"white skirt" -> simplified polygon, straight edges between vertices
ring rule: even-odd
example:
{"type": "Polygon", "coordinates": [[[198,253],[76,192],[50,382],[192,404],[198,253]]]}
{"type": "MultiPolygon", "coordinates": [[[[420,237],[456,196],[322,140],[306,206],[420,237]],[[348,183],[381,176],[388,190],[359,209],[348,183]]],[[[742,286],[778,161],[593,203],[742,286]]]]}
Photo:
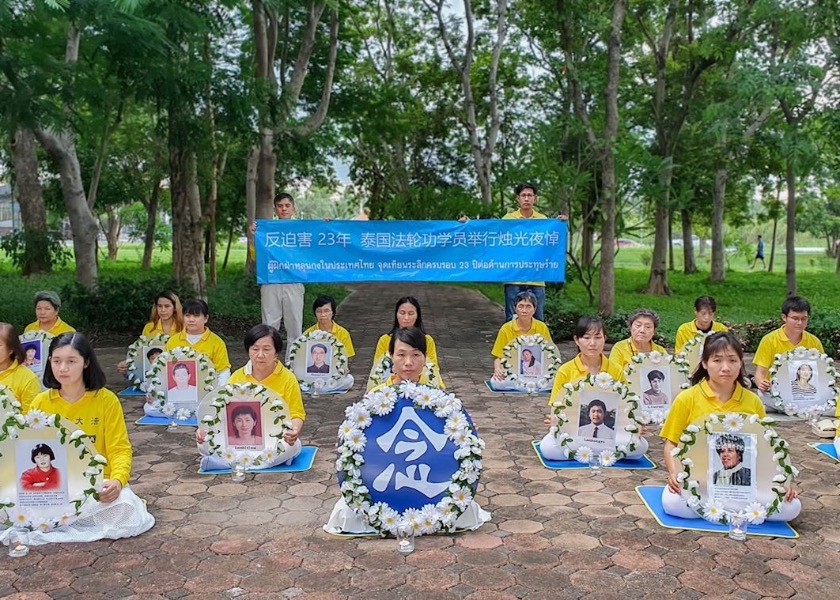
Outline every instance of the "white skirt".
{"type": "MultiPolygon", "coordinates": [[[[145,503],[127,485],[121,491],[117,499],[110,503],[92,502],[86,503],[78,519],[68,526],[45,532],[38,530],[29,533],[30,545],[40,545],[51,543],[88,542],[103,539],[116,539],[137,536],[151,529],[155,523],[154,518],[148,511],[145,503]]],[[[8,546],[10,529],[0,531],[0,542],[8,546]]]]}
{"type": "MultiPolygon", "coordinates": [[[[364,519],[348,506],[343,497],[340,497],[333,509],[327,524],[323,526],[324,531],[335,534],[343,534],[378,535],[377,531],[369,526],[364,519]]],[[[477,502],[473,501],[454,523],[457,530],[475,530],[491,519],[491,514],[481,509],[477,502]]]]}

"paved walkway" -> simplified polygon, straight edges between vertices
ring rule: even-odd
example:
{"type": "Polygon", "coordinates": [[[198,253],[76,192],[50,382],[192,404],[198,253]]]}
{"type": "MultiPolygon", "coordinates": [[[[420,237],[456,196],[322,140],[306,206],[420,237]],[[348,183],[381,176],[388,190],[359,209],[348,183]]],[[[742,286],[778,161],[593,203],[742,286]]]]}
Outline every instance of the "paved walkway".
{"type": "MultiPolygon", "coordinates": [[[[129,426],[135,453],[132,487],[148,504],[158,523],[153,530],[135,539],[37,547],[21,560],[0,556],[0,596],[11,599],[84,598],[305,598],[310,600],[346,598],[477,599],[646,598],[831,598],[837,596],[840,579],[840,465],[804,446],[810,440],[804,423],[786,423],[780,428],[795,449],[794,458],[801,471],[804,512],[795,524],[802,537],[797,540],[750,539],[745,545],[723,537],[660,528],[639,501],[633,487],[645,483],[664,484],[665,471],[608,471],[594,478],[584,471],[553,472],[540,467],[529,445],[542,431],[543,400],[488,394],[482,382],[492,369],[489,351],[504,312],[475,291],[436,285],[359,285],[338,310],[339,322],[351,329],[359,357],[351,367],[358,383],[349,395],[309,399],[303,441],[320,447],[313,469],[305,473],[249,475],[243,484],[233,484],[227,476],[206,477],[197,474],[197,454],[188,428],[169,434],[164,428],[129,426]],[[376,338],[390,327],[395,299],[407,292],[419,297],[425,325],[437,342],[446,384],[464,401],[488,446],[478,500],[494,517],[476,533],[418,538],[416,552],[404,558],[395,551],[393,540],[336,538],[320,530],[338,496],[331,449],[346,405],[360,398],[376,338]]],[[[125,399],[124,406],[130,424],[142,415],[139,399],[125,399]]],[[[124,349],[103,349],[99,354],[106,365],[116,364],[124,349]]],[[[229,345],[233,365],[242,365],[246,356],[238,341],[229,345]]],[[[655,439],[650,456],[661,463],[662,445],[655,439]]],[[[569,344],[560,346],[565,359],[572,351],[569,344]]],[[[109,370],[110,381],[117,381],[115,369],[109,370]]]]}

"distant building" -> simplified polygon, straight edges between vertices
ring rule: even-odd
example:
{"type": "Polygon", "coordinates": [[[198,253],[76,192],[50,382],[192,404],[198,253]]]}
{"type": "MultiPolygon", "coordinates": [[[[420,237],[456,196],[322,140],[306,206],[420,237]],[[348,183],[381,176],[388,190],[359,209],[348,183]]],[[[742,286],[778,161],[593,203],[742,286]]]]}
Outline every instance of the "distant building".
{"type": "Polygon", "coordinates": [[[0,186],[0,236],[4,235],[20,228],[21,226],[21,218],[19,205],[13,198],[11,185],[3,182],[0,186]]]}

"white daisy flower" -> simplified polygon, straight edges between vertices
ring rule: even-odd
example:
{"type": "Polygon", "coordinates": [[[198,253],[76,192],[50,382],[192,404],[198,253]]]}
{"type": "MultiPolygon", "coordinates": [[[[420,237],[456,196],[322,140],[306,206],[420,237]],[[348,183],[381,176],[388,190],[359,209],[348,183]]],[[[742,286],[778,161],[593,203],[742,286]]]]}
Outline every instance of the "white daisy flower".
{"type": "Polygon", "coordinates": [[[758,502],[754,502],[747,505],[744,509],[744,514],[749,522],[757,525],[763,523],[767,516],[767,510],[765,506],[758,502]]]}
{"type": "Polygon", "coordinates": [[[727,413],[724,418],[723,425],[724,429],[730,433],[734,433],[740,431],[743,427],[744,423],[744,419],[743,415],[736,413],[727,413]]]}
{"type": "Polygon", "coordinates": [[[719,523],[726,514],[722,505],[719,501],[708,501],[704,506],[704,518],[712,522],[719,523]]]}
{"type": "Polygon", "coordinates": [[[601,465],[605,467],[609,467],[613,465],[617,462],[617,458],[615,453],[611,450],[608,449],[601,451],[600,456],[601,465]]]}
{"type": "Polygon", "coordinates": [[[176,416],[177,420],[185,421],[189,419],[192,414],[190,410],[185,408],[182,408],[177,411],[176,416]]]}
{"type": "Polygon", "coordinates": [[[360,430],[356,430],[345,438],[345,442],[349,448],[356,452],[360,452],[364,450],[366,443],[366,437],[360,430]]]}
{"type": "Polygon", "coordinates": [[[30,411],[26,414],[25,421],[31,429],[35,429],[37,430],[45,428],[48,423],[48,415],[42,411],[35,409],[30,409],[30,411]]]}
{"type": "Polygon", "coordinates": [[[471,491],[467,488],[459,487],[457,491],[452,494],[452,498],[454,503],[462,510],[466,510],[466,509],[472,501],[472,495],[471,491]]]}
{"type": "Polygon", "coordinates": [[[609,373],[605,372],[601,372],[594,376],[593,382],[596,386],[604,390],[608,390],[611,389],[615,381],[609,373]]]}
{"type": "Polygon", "coordinates": [[[579,462],[585,463],[589,463],[591,459],[592,455],[592,449],[588,446],[580,446],[575,454],[575,460],[579,462]]]}
{"type": "Polygon", "coordinates": [[[654,350],[652,352],[648,353],[648,357],[649,361],[653,364],[658,364],[662,362],[663,356],[661,352],[654,350]]]}

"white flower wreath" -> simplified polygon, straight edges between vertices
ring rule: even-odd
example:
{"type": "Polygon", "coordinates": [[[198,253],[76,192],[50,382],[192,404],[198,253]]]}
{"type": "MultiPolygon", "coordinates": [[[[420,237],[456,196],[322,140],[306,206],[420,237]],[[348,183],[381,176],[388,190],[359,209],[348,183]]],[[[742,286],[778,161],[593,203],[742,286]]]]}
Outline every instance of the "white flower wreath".
{"type": "Polygon", "coordinates": [[[560,354],[556,346],[539,334],[532,335],[520,335],[504,347],[500,363],[505,375],[505,379],[513,382],[517,389],[531,392],[547,388],[551,386],[561,362],[560,354]],[[543,353],[543,363],[544,371],[541,376],[535,381],[533,377],[526,377],[520,374],[518,369],[519,351],[522,346],[539,346],[543,353]]]}
{"type": "Polygon", "coordinates": [[[705,342],[705,339],[716,332],[712,330],[706,333],[700,331],[693,337],[687,341],[683,348],[678,354],[679,357],[687,361],[690,368],[700,363],[700,355],[702,352],[702,346],[705,342]],[[693,355],[696,351],[697,357],[697,362],[692,364],[692,360],[689,360],[689,356],[693,355]]]}
{"type": "MultiPolygon", "coordinates": [[[[348,360],[344,344],[330,332],[317,329],[309,333],[302,335],[293,342],[290,347],[290,364],[294,365],[299,350],[306,347],[308,341],[320,341],[329,343],[333,350],[331,374],[329,379],[336,382],[346,376],[348,360]]],[[[320,378],[313,382],[298,378],[298,382],[302,391],[307,392],[314,388],[323,387],[327,378],[320,378]]]]}
{"type": "Polygon", "coordinates": [[[97,488],[101,485],[102,476],[107,460],[95,452],[93,445],[93,437],[65,421],[57,414],[48,414],[33,408],[25,415],[18,413],[7,413],[0,431],[0,442],[10,439],[17,439],[22,431],[27,429],[40,430],[52,427],[56,430],[56,437],[63,446],[68,440],[76,450],[80,459],[87,462],[84,475],[90,485],[69,501],[72,508],[56,516],[35,516],[24,508],[16,509],[14,501],[10,498],[0,500],[0,525],[31,530],[48,531],[69,525],[77,519],[81,512],[82,508],[89,499],[99,500],[97,488]]]}
{"type": "MultiPolygon", "coordinates": [[[[385,383],[392,373],[393,362],[390,354],[386,352],[381,358],[378,364],[372,370],[369,378],[368,389],[377,387],[385,383]]],[[[425,385],[433,387],[440,387],[441,383],[440,374],[433,361],[427,359],[422,374],[426,379],[425,385]]]]}
{"type": "Polygon", "coordinates": [[[786,495],[785,484],[798,475],[798,470],[792,464],[789,457],[790,447],[770,425],[776,423],[771,417],[759,418],[756,414],[728,413],[709,415],[703,422],[701,427],[691,423],[680,436],[680,445],[671,452],[683,468],[677,476],[677,480],[690,495],[688,503],[702,518],[712,522],[728,523],[732,517],[744,519],[754,524],[760,524],[769,516],[777,512],[786,495]],[[776,466],[776,474],[773,478],[773,488],[774,499],[766,505],[756,501],[745,505],[742,510],[735,512],[726,510],[720,502],[711,500],[703,502],[699,492],[699,481],[690,478],[693,461],[686,455],[695,443],[699,434],[707,435],[713,433],[716,426],[720,425],[725,432],[734,433],[740,432],[746,422],[764,426],[764,439],[769,442],[774,453],[772,459],[776,466]]]}
{"type": "Polygon", "coordinates": [[[20,412],[22,406],[20,401],[16,397],[10,388],[0,383],[0,410],[2,410],[3,414],[10,413],[16,413],[20,412]]]}
{"type": "MultiPolygon", "coordinates": [[[[606,391],[617,393],[622,399],[626,399],[629,404],[627,413],[631,422],[623,428],[631,434],[628,444],[618,444],[614,450],[607,449],[600,452],[601,464],[605,466],[610,466],[637,448],[639,436],[640,426],[636,412],[639,407],[638,396],[630,390],[624,382],[616,380],[606,372],[602,372],[595,375],[590,374],[574,382],[567,383],[563,385],[565,392],[562,398],[555,399],[552,403],[552,413],[557,419],[557,423],[550,428],[550,433],[559,439],[561,448],[567,446],[575,440],[574,436],[559,430],[570,420],[565,410],[574,406],[573,395],[588,386],[594,386],[606,391]]],[[[589,446],[581,446],[574,450],[569,450],[568,458],[581,462],[588,463],[594,451],[589,446]]]]}
{"type": "Polygon", "coordinates": [[[343,478],[341,486],[342,496],[349,507],[381,534],[394,533],[399,529],[412,529],[416,535],[432,534],[441,530],[449,532],[454,531],[456,520],[472,502],[482,468],[481,459],[485,445],[463,411],[461,402],[455,395],[433,387],[408,382],[404,382],[369,393],[359,402],[347,408],[345,412],[346,419],[339,428],[336,469],[343,478]],[[384,502],[374,502],[361,477],[361,468],[364,463],[363,452],[367,442],[364,430],[372,424],[374,416],[382,416],[390,414],[401,397],[412,401],[416,410],[432,410],[436,416],[447,420],[443,432],[458,448],[454,456],[459,462],[459,468],[453,475],[444,497],[436,504],[429,504],[419,509],[409,508],[401,514],[384,502]]]}
{"type": "Polygon", "coordinates": [[[195,412],[186,408],[178,408],[167,400],[166,386],[160,377],[166,374],[166,366],[169,362],[187,360],[195,360],[197,364],[197,379],[203,373],[204,377],[199,386],[199,402],[202,394],[214,390],[216,379],[216,371],[212,363],[206,355],[198,352],[190,347],[183,346],[164,352],[158,356],[147,374],[148,376],[149,389],[147,393],[151,396],[154,407],[168,417],[173,417],[177,420],[187,421],[195,412]]]}
{"type": "Polygon", "coordinates": [[[771,388],[770,395],[777,409],[787,415],[810,419],[816,418],[836,406],[837,389],[840,376],[832,358],[816,349],[807,349],[800,346],[789,352],[775,355],[774,361],[769,370],[769,375],[771,382],[771,388]],[[800,410],[795,404],[791,403],[786,405],[779,392],[778,375],[783,362],[787,362],[790,358],[801,359],[809,359],[825,363],[825,370],[831,380],[827,384],[833,392],[827,401],[800,410]]]}
{"type": "MultiPolygon", "coordinates": [[[[169,334],[159,333],[153,336],[142,335],[128,347],[126,358],[127,375],[132,385],[139,387],[145,380],[138,375],[138,370],[137,355],[143,348],[151,346],[159,346],[163,349],[169,338],[169,334]]],[[[139,366],[142,370],[143,361],[143,357],[140,357],[139,366]]]]}
{"type": "Polygon", "coordinates": [[[205,399],[213,410],[212,414],[203,416],[201,421],[207,428],[206,440],[210,453],[221,459],[229,465],[236,463],[242,464],[246,470],[271,464],[279,453],[274,447],[251,451],[228,449],[218,438],[225,439],[224,433],[221,428],[223,415],[228,404],[235,401],[257,400],[261,407],[268,405],[272,420],[264,425],[268,437],[275,438],[278,446],[283,444],[283,434],[293,428],[287,403],[283,397],[267,387],[255,383],[247,382],[245,383],[230,383],[217,389],[205,399]]]}
{"type": "MultiPolygon", "coordinates": [[[[629,378],[635,373],[639,366],[645,362],[645,358],[652,365],[664,364],[668,365],[675,364],[679,372],[685,375],[688,380],[690,377],[690,366],[688,361],[683,353],[675,355],[664,354],[655,350],[648,353],[641,353],[634,355],[624,369],[625,375],[629,378]]],[[[667,410],[655,409],[649,410],[640,405],[639,409],[635,413],[639,423],[644,425],[653,424],[658,425],[664,423],[668,412],[667,410]]],[[[688,389],[691,384],[687,381],[680,385],[680,389],[688,389]]]]}

